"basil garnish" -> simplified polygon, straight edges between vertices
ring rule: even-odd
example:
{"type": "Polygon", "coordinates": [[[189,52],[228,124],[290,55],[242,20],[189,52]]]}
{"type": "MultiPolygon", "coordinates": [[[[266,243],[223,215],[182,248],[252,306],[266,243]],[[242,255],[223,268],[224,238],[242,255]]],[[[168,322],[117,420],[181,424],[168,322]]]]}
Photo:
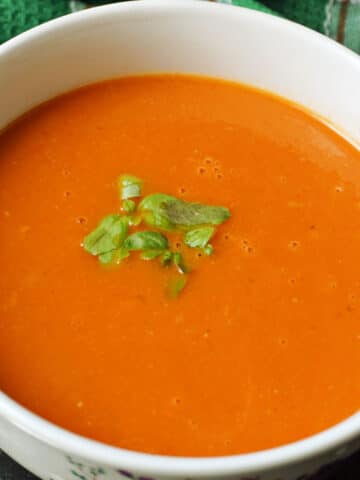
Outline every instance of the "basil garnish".
{"type": "Polygon", "coordinates": [[[93,255],[99,255],[107,253],[117,248],[121,245],[127,234],[128,226],[129,221],[127,217],[122,217],[117,214],[106,216],[99,224],[96,229],[84,238],[83,246],[87,252],[93,255]]]}
{"type": "Polygon", "coordinates": [[[215,228],[210,226],[200,227],[186,232],[184,239],[186,245],[193,248],[199,248],[204,249],[215,232],[215,228]]]}
{"type": "MultiPolygon", "coordinates": [[[[207,255],[212,255],[213,247],[209,243],[215,232],[215,227],[227,220],[230,216],[230,211],[224,207],[207,205],[195,202],[187,202],[170,195],[159,193],[149,195],[142,199],[138,205],[133,199],[141,197],[143,182],[137,177],[130,175],[122,175],[118,181],[119,190],[122,203],[122,209],[127,215],[114,214],[104,217],[95,229],[84,238],[83,247],[87,252],[98,257],[101,264],[119,264],[133,252],[140,252],[140,258],[144,260],[153,260],[159,257],[160,263],[163,267],[175,267],[177,271],[177,279],[171,278],[168,287],[170,297],[175,298],[186,285],[188,274],[190,270],[184,260],[183,251],[171,251],[168,236],[172,232],[183,235],[183,242],[187,247],[200,249],[207,255]],[[155,230],[140,230],[129,234],[129,229],[138,228],[143,221],[155,230]]],[[[176,248],[181,249],[181,241],[176,248]]]]}
{"type": "Polygon", "coordinates": [[[160,193],[156,193],[147,196],[140,202],[139,207],[139,211],[142,212],[145,222],[149,225],[164,230],[172,230],[174,226],[166,214],[163,214],[162,209],[162,205],[170,201],[176,201],[176,198],[165,194],[160,193]]]}
{"type": "Polygon", "coordinates": [[[224,207],[210,206],[198,203],[186,202],[177,199],[173,200],[169,200],[161,204],[160,209],[160,214],[166,218],[171,224],[176,226],[191,227],[210,224],[213,225],[217,225],[222,223],[230,217],[230,213],[228,209],[224,207]]]}
{"type": "Polygon", "coordinates": [[[125,239],[124,243],[124,247],[130,251],[137,250],[164,250],[168,248],[168,241],[166,237],[162,234],[158,232],[148,231],[141,231],[132,234],[125,239]]]}
{"type": "Polygon", "coordinates": [[[143,181],[138,178],[134,176],[130,175],[122,175],[119,179],[120,198],[123,200],[127,200],[133,198],[139,197],[141,196],[143,181]]]}

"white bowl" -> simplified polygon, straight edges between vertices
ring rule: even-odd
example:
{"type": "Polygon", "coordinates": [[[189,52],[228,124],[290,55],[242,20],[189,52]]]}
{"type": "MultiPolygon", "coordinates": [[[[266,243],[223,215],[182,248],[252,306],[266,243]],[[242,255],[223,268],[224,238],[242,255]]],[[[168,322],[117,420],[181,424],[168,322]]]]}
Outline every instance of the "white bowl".
{"type": "MultiPolygon", "coordinates": [[[[260,13],[240,8],[201,2],[147,0],[100,7],[78,13],[47,23],[15,38],[0,47],[0,128],[32,107],[54,96],[80,86],[111,77],[157,72],[186,72],[237,80],[266,89],[298,102],[327,119],[355,141],[360,143],[360,60],[358,56],[320,35],[295,24],[260,13]]],[[[0,447],[16,460],[43,479],[88,480],[126,479],[149,480],[172,479],[301,480],[332,462],[339,460],[360,448],[360,413],[317,435],[282,447],[250,454],[209,458],[181,458],[150,455],[115,448],[80,437],[55,426],[31,413],[0,392],[0,447]]]]}

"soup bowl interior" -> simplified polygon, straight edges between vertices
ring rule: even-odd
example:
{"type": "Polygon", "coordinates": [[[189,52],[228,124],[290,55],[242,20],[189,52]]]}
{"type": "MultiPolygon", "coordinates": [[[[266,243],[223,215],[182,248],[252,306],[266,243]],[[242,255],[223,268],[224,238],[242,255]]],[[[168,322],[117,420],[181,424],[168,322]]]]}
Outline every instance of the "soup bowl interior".
{"type": "MultiPolygon", "coordinates": [[[[360,109],[354,107],[360,104],[360,61],[356,55],[322,36],[289,22],[245,9],[202,2],[156,1],[139,1],[96,8],[50,22],[18,37],[0,47],[0,129],[38,104],[77,87],[113,77],[166,72],[204,75],[237,81],[267,90],[296,102],[320,115],[355,142],[360,142],[360,109]]],[[[117,449],[84,439],[49,424],[24,409],[0,392],[0,447],[42,478],[67,479],[82,475],[83,480],[98,478],[170,479],[174,478],[293,479],[304,478],[323,465],[350,453],[359,447],[360,416],[356,415],[329,430],[295,444],[259,453],[220,458],[188,459],[155,456],[117,449]]]]}

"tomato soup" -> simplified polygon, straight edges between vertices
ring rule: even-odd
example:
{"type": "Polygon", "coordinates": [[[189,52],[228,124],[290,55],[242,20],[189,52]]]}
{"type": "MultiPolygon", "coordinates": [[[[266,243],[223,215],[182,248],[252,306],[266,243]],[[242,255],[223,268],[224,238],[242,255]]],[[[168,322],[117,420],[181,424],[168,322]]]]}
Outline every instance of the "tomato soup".
{"type": "Polygon", "coordinates": [[[32,411],[73,432],[124,448],[167,455],[212,456],[255,451],[299,440],[333,425],[360,409],[360,151],[314,116],[285,101],[245,86],[209,79],[167,75],[118,79],[82,88],[43,104],[7,128],[0,137],[0,231],[0,389],[32,411]],[[114,268],[106,268],[82,248],[83,240],[105,215],[120,211],[116,179],[125,172],[142,179],[144,193],[161,192],[188,201],[225,206],[232,216],[217,228],[211,242],[214,250],[207,255],[197,252],[187,284],[175,299],[164,294],[169,272],[159,261],[144,261],[134,254],[114,268]]]}

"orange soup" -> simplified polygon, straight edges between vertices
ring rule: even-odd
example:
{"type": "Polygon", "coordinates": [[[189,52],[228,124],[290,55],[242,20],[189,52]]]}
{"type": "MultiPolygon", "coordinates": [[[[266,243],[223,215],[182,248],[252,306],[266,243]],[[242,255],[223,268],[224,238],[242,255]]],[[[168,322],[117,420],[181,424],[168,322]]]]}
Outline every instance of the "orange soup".
{"type": "Polygon", "coordinates": [[[360,408],[360,151],[321,121],[286,101],[241,85],[207,79],[182,76],[151,76],[115,80],[82,88],[44,104],[9,127],[0,137],[1,220],[0,255],[0,388],[23,405],[47,419],[74,432],[123,448],[168,455],[213,456],[254,451],[296,441],[334,425],[360,408]],[[143,196],[159,191],[182,200],[226,207],[232,216],[216,228],[211,242],[213,252],[190,248],[174,237],[191,268],[185,288],[172,297],[165,293],[172,270],[156,259],[145,262],[137,253],[110,268],[82,249],[85,238],[107,214],[121,212],[117,180],[121,174],[132,174],[142,180],[143,196]]]}

